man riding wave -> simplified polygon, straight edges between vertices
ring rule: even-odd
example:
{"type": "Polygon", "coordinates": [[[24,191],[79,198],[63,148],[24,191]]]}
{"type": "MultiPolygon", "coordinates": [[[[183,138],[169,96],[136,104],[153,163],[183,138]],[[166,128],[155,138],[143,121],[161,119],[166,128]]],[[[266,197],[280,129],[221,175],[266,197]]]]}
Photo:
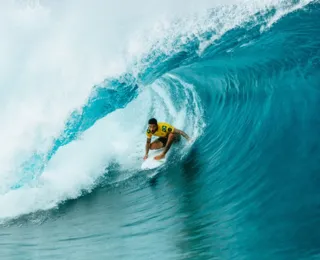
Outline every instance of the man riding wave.
{"type": "Polygon", "coordinates": [[[164,122],[157,122],[156,118],[151,118],[148,122],[148,128],[146,134],[147,135],[146,150],[144,158],[144,160],[148,158],[148,153],[150,149],[153,150],[164,148],[163,152],[160,155],[153,157],[157,160],[164,158],[166,154],[169,150],[173,142],[179,141],[181,135],[189,141],[190,139],[188,135],[184,132],[174,127],[168,123],[164,122]],[[151,144],[151,139],[153,135],[159,137],[154,141],[151,144]]]}

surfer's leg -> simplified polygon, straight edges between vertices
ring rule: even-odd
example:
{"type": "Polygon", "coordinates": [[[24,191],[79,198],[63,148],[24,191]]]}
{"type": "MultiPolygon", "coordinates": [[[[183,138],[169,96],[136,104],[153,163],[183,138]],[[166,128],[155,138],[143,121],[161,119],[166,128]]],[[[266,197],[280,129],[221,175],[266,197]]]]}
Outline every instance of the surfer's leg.
{"type": "Polygon", "coordinates": [[[165,138],[165,146],[164,150],[161,154],[154,157],[157,160],[159,160],[165,157],[166,154],[169,150],[173,142],[176,138],[176,135],[172,133],[171,132],[168,136],[168,138],[165,138]]]}
{"type": "Polygon", "coordinates": [[[150,150],[155,150],[160,149],[165,146],[163,144],[159,139],[157,139],[155,140],[155,141],[150,144],[150,150]]]}
{"type": "Polygon", "coordinates": [[[168,140],[166,145],[169,146],[171,146],[172,142],[177,139],[177,136],[175,134],[171,133],[170,133],[168,137],[168,140]]]}
{"type": "Polygon", "coordinates": [[[168,136],[167,142],[165,146],[164,155],[168,152],[172,144],[176,139],[177,141],[178,136],[176,134],[172,133],[171,132],[168,136]]]}

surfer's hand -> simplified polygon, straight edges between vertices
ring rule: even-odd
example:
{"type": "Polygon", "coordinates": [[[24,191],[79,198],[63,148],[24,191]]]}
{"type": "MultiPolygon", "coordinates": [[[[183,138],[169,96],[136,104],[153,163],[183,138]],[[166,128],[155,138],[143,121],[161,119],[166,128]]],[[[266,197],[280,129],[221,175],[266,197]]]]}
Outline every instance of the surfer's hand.
{"type": "Polygon", "coordinates": [[[148,155],[145,155],[143,159],[146,160],[148,157],[148,155]]]}

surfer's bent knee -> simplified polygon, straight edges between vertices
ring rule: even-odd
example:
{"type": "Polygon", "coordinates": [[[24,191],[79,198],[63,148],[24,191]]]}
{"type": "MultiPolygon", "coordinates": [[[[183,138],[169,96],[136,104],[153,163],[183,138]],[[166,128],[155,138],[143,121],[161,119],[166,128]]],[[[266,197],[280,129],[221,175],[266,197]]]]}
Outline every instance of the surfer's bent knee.
{"type": "Polygon", "coordinates": [[[149,149],[152,150],[154,150],[155,149],[154,144],[155,143],[150,143],[149,145],[149,149]]]}

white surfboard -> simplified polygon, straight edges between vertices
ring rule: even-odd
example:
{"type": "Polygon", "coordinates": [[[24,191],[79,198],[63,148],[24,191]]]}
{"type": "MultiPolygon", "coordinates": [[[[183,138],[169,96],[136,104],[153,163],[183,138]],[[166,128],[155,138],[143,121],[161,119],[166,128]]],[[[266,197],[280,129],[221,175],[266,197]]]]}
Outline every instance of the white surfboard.
{"type": "Polygon", "coordinates": [[[155,160],[154,157],[160,154],[161,154],[162,150],[158,150],[154,151],[150,151],[147,159],[143,161],[142,166],[141,164],[141,169],[143,170],[154,169],[162,165],[166,162],[166,157],[160,160],[155,160]]]}

